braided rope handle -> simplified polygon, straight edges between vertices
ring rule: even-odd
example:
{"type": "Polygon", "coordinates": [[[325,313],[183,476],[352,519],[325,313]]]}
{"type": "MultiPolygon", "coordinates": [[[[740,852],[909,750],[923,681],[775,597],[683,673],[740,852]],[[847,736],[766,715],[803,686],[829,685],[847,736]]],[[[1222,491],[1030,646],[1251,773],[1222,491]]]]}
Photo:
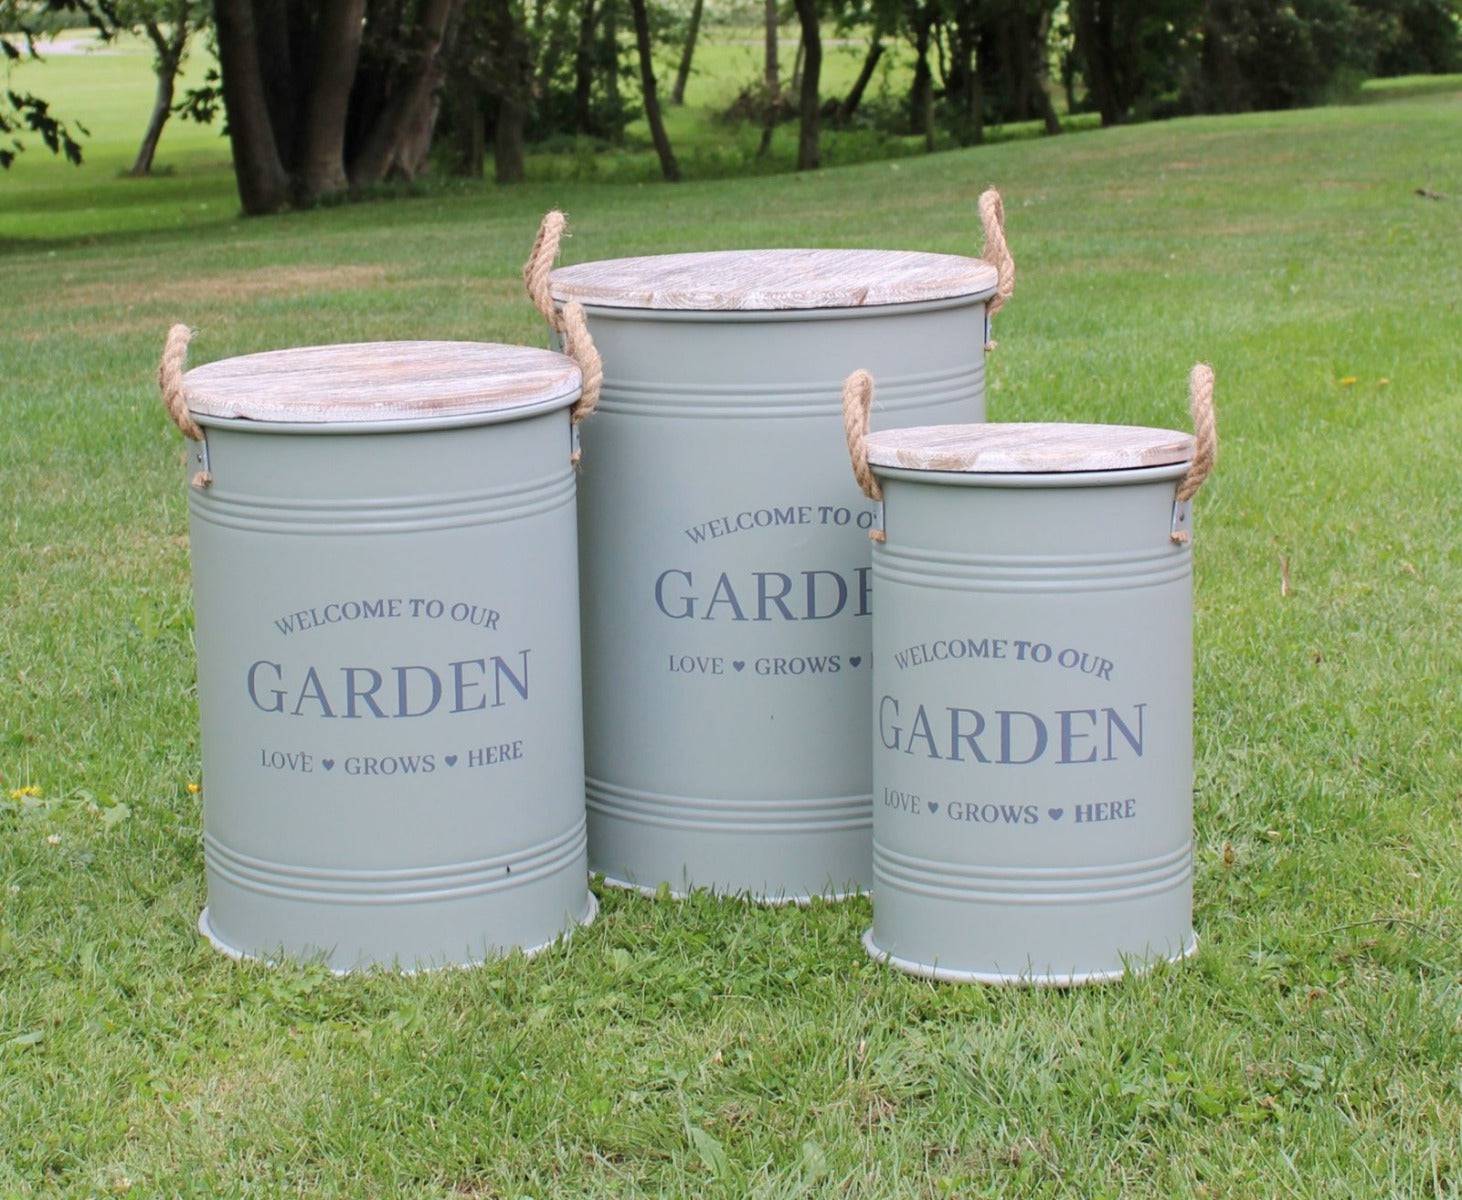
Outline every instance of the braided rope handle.
{"type": "MultiPolygon", "coordinates": [[[[169,329],[157,374],[161,396],[169,417],[187,439],[197,442],[203,441],[204,433],[191,416],[187,402],[184,374],[188,350],[194,331],[186,325],[179,323],[169,329]]],[[[199,470],[192,476],[191,485],[196,488],[207,488],[212,482],[212,475],[206,470],[199,470]]]]}
{"type": "Polygon", "coordinates": [[[184,436],[193,441],[203,440],[203,433],[191,416],[187,404],[184,382],[184,374],[188,350],[194,331],[186,325],[179,323],[169,329],[157,373],[159,387],[164,405],[171,419],[184,436]]]}
{"type": "MultiPolygon", "coordinates": [[[[874,380],[870,373],[863,369],[857,369],[845,379],[842,392],[843,423],[853,474],[858,486],[869,499],[881,502],[883,497],[882,487],[869,465],[867,445],[870,412],[875,393],[874,380]]],[[[869,539],[881,543],[887,539],[883,529],[869,530],[869,539]]]]}
{"type": "MultiPolygon", "coordinates": [[[[1187,471],[1179,481],[1175,499],[1178,504],[1185,504],[1192,499],[1212,472],[1216,462],[1218,447],[1214,398],[1215,374],[1211,366],[1200,362],[1191,369],[1189,379],[1189,400],[1195,440],[1194,454],[1187,471]]],[[[1174,542],[1185,543],[1190,539],[1187,530],[1175,530],[1171,535],[1174,542]]]]}
{"type": "Polygon", "coordinates": [[[1190,501],[1211,473],[1216,462],[1217,448],[1216,412],[1214,403],[1215,377],[1213,369],[1208,364],[1198,363],[1191,370],[1189,380],[1190,410],[1195,434],[1195,453],[1188,470],[1178,484],[1177,499],[1182,502],[1190,501]]]}
{"type": "Polygon", "coordinates": [[[998,190],[992,187],[981,194],[978,201],[978,208],[984,235],[984,245],[981,258],[997,270],[997,291],[987,305],[987,314],[992,317],[1001,310],[1013,294],[1015,285],[1015,263],[1007,242],[1005,233],[1003,201],[998,190]]]}
{"type": "Polygon", "coordinates": [[[550,275],[558,255],[568,220],[562,211],[555,209],[546,213],[542,219],[530,254],[524,265],[522,274],[529,298],[552,329],[561,333],[562,326],[554,305],[550,283],[550,275]]]}
{"type": "MultiPolygon", "coordinates": [[[[583,306],[576,301],[566,304],[561,312],[556,308],[551,288],[551,273],[567,228],[567,219],[564,213],[556,209],[544,214],[528,259],[523,266],[523,277],[529,297],[552,330],[558,334],[563,351],[579,364],[582,379],[581,394],[571,413],[571,421],[575,426],[594,412],[600,397],[603,381],[603,364],[588,328],[583,306]]],[[[581,456],[576,448],[570,459],[577,465],[581,456]]]]}
{"type": "Polygon", "coordinates": [[[561,338],[566,353],[578,363],[582,375],[581,394],[571,413],[571,421],[577,425],[595,411],[602,390],[603,376],[602,359],[589,332],[583,307],[578,301],[571,301],[563,309],[561,338]]]}

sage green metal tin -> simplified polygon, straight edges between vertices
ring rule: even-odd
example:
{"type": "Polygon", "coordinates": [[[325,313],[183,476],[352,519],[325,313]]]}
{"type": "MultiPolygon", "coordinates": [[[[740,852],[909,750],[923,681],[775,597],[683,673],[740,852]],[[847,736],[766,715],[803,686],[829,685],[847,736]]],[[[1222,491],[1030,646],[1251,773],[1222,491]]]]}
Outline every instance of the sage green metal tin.
{"type": "MultiPolygon", "coordinates": [[[[548,351],[528,351],[564,363],[562,379],[522,403],[508,392],[475,411],[471,402],[421,417],[318,419],[307,422],[225,418],[192,408],[206,439],[191,446],[188,475],[204,469],[212,483],[189,488],[204,783],[204,845],[209,899],[199,927],[225,953],[250,958],[319,957],[338,972],[382,964],[415,969],[472,962],[511,950],[540,948],[594,915],[586,884],[575,515],[569,408],[578,395],[578,370],[548,351]]],[[[187,375],[191,406],[222,370],[246,396],[251,357],[198,367],[187,375]]],[[[286,364],[328,351],[352,368],[348,346],[252,357],[286,364]]],[[[335,371],[292,383],[302,409],[335,371]]],[[[401,361],[429,382],[434,345],[401,361]]],[[[490,375],[497,348],[456,346],[490,375]]],[[[341,410],[359,413],[372,397],[365,382],[341,410]]]]}
{"type": "Polygon", "coordinates": [[[873,549],[873,649],[874,923],[864,941],[870,953],[902,970],[941,980],[1067,985],[1113,979],[1132,967],[1192,953],[1191,548],[1172,539],[1176,484],[1187,468],[1183,462],[1126,470],[1014,474],[905,469],[879,464],[875,447],[872,466],[882,486],[887,541],[873,549]]]}
{"type": "MultiPolygon", "coordinates": [[[[586,461],[579,494],[585,664],[586,760],[590,867],[612,884],[682,894],[696,887],[778,903],[857,893],[870,885],[871,776],[867,744],[871,595],[868,533],[877,511],[853,486],[840,445],[840,380],[853,364],[874,364],[884,385],[875,421],[881,426],[984,419],[985,308],[994,280],[988,288],[925,302],[792,310],[658,309],[583,302],[605,368],[598,411],[581,428],[586,461]]],[[[577,267],[554,272],[555,298],[575,299],[561,288],[577,267]]]]}

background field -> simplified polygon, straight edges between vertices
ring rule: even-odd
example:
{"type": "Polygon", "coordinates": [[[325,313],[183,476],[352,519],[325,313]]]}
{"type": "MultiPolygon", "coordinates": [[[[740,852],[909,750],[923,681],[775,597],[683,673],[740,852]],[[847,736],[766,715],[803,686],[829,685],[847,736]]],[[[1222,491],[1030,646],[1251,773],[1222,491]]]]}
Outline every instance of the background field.
{"type": "Polygon", "coordinates": [[[656,185],[537,181],[512,190],[442,186],[408,198],[244,222],[216,134],[169,130],[160,157],[175,173],[142,183],[117,179],[146,111],[146,70],[107,58],[87,78],[106,93],[83,172],[29,158],[0,184],[0,915],[0,1194],[437,1196],[1434,1196],[1462,1195],[1462,832],[1457,720],[1462,253],[1462,90],[1452,81],[1359,107],[1167,123],[765,179],[656,185]],[[762,245],[857,245],[976,251],[975,195],[989,181],[1003,187],[1020,278],[991,361],[991,417],[1183,423],[1185,370],[1204,357],[1218,370],[1222,458],[1197,507],[1197,923],[1203,950],[1191,964],[1106,988],[1062,994],[930,986],[870,965],[858,944],[867,902],[777,912],[702,897],[680,905],[602,891],[603,917],[563,951],[430,977],[333,979],[317,969],[237,967],[192,933],[202,896],[199,777],[180,439],[161,413],[151,375],[169,321],[196,324],[195,361],[302,342],[404,337],[541,339],[516,275],[543,208],[561,204],[575,221],[569,261],[659,250],[762,245]]]}

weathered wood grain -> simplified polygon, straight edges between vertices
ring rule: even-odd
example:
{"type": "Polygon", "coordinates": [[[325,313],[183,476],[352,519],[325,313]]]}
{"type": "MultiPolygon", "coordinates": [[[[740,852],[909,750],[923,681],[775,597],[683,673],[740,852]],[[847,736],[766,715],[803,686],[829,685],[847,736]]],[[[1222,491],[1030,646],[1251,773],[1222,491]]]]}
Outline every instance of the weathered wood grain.
{"type": "Polygon", "coordinates": [[[1054,473],[1130,469],[1188,462],[1194,454],[1193,436],[1172,430],[1116,425],[1043,423],[990,423],[902,428],[868,434],[868,458],[873,465],[922,470],[1001,473],[1054,473]]]}
{"type": "Polygon", "coordinates": [[[664,310],[722,310],[767,311],[855,307],[905,303],[993,293],[997,284],[997,269],[979,259],[936,253],[845,249],[776,249],[659,255],[588,262],[556,269],[551,276],[552,295],[560,303],[576,300],[586,305],[664,310]]]}
{"type": "Polygon", "coordinates": [[[550,350],[490,343],[407,341],[307,347],[261,353],[214,361],[186,372],[184,383],[189,411],[202,416],[305,423],[413,419],[471,414],[520,407],[576,393],[580,386],[580,370],[571,358],[550,350]]]}

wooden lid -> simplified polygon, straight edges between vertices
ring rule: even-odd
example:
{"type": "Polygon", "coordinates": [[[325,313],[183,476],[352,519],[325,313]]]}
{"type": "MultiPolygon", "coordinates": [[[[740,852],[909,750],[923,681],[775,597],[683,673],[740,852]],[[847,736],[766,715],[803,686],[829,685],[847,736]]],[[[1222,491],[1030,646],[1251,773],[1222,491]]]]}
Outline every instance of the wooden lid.
{"type": "Polygon", "coordinates": [[[595,261],[556,269],[551,275],[551,291],[556,302],[658,310],[721,310],[766,311],[857,307],[908,303],[994,293],[998,271],[980,259],[937,253],[844,249],[777,249],[673,254],[595,261]]]}
{"type": "Polygon", "coordinates": [[[194,368],[183,377],[189,411],[199,416],[297,423],[333,423],[441,418],[509,410],[575,397],[581,385],[580,369],[570,357],[549,350],[490,343],[417,341],[348,344],[290,349],[223,359],[194,368]]]}
{"type": "Polygon", "coordinates": [[[1119,425],[1042,423],[990,423],[902,428],[868,434],[868,461],[875,466],[920,470],[980,473],[1054,473],[1123,470],[1183,463],[1193,459],[1194,440],[1191,435],[1171,430],[1119,425]]]}

